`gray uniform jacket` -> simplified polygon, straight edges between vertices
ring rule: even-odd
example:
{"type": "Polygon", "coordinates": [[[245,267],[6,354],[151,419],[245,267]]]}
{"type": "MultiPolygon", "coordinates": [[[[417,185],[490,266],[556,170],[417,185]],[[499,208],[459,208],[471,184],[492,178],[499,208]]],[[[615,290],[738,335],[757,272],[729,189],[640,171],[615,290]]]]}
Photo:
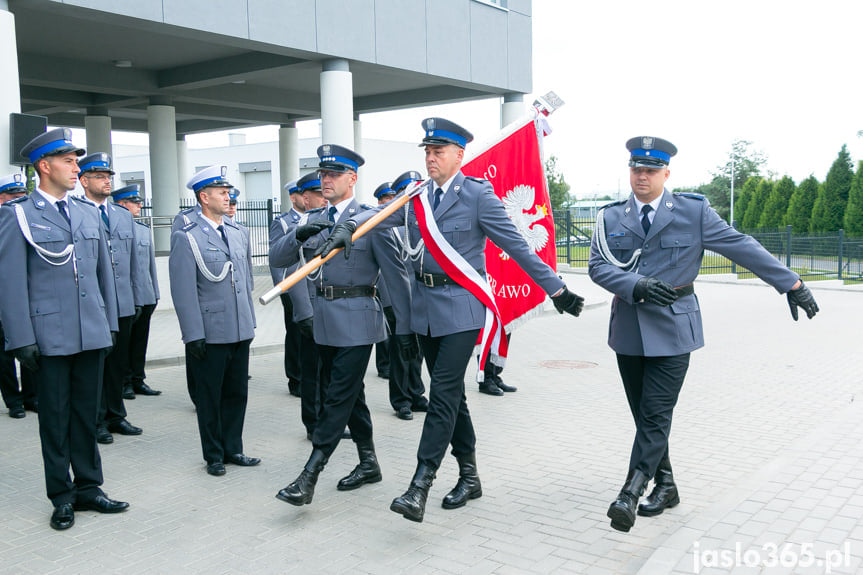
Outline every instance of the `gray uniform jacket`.
{"type": "Polygon", "coordinates": [[[784,266],[754,239],[733,229],[711,208],[707,199],[693,194],[672,194],[665,190],[646,238],[641,225],[640,216],[633,198],[610,205],[604,210],[605,234],[611,252],[619,261],[627,261],[637,248],[643,250],[636,269],[628,272],[608,263],[601,257],[594,236],[589,261],[589,273],[592,280],[615,295],[611,308],[608,344],[618,354],[653,357],[684,354],[704,346],[702,320],[697,296],[693,294],[681,297],[669,306],[664,307],[649,303],[634,303],[632,294],[636,283],[641,277],[654,277],[668,282],[676,288],[691,284],[698,275],[704,250],[708,249],[721,254],[753,272],[781,293],[787,292],[800,277],[784,266]]]}
{"type": "MultiPolygon", "coordinates": [[[[292,321],[297,322],[313,317],[314,313],[308,288],[302,280],[286,291],[292,303],[292,321]]],[[[275,218],[269,229],[269,246],[276,244],[287,232],[301,221],[303,215],[292,209],[290,211],[275,218]]],[[[298,268],[298,263],[282,268],[270,266],[271,275],[275,286],[298,268]]]]}
{"type": "MultiPolygon", "coordinates": [[[[135,305],[133,289],[133,276],[138,266],[136,260],[134,220],[130,212],[124,208],[107,201],[106,206],[110,224],[109,243],[109,250],[113,267],[118,310],[119,317],[126,317],[135,315],[135,305]]],[[[89,198],[82,201],[90,202],[89,198]]]]}
{"type": "MultiPolygon", "coordinates": [[[[535,282],[548,294],[554,294],[566,284],[529,247],[512,222],[488,181],[467,177],[459,172],[434,212],[434,218],[444,237],[471,266],[484,274],[486,238],[490,238],[496,245],[508,253],[535,282]]],[[[428,288],[416,278],[416,273],[444,274],[443,270],[425,247],[421,258],[413,261],[411,327],[415,333],[436,337],[483,328],[485,321],[485,306],[466,289],[456,284],[428,288]]],[[[411,200],[408,216],[409,235],[412,246],[416,246],[421,236],[411,200]]],[[[405,224],[404,210],[399,210],[385,220],[379,227],[393,227],[405,224]]],[[[383,207],[352,217],[359,224],[367,220],[383,207]]],[[[432,193],[433,181],[430,186],[419,193],[432,193]]]]}
{"type": "Polygon", "coordinates": [[[152,243],[150,228],[145,224],[135,221],[135,246],[136,258],[134,262],[136,266],[132,274],[132,284],[134,296],[134,302],[136,306],[155,305],[160,298],[158,281],[156,269],[154,247],[152,243]]]}
{"type": "Polygon", "coordinates": [[[219,232],[197,213],[191,215],[192,222],[173,234],[169,262],[171,293],[181,329],[184,344],[204,338],[208,344],[234,343],[253,339],[256,325],[251,292],[251,250],[247,234],[228,218],[222,218],[230,246],[226,247],[219,232]],[[219,275],[226,261],[233,261],[233,278],[230,272],[221,282],[213,282],[206,278],[197,265],[187,235],[191,235],[196,241],[207,269],[214,275],[219,275]]]}
{"type": "Polygon", "coordinates": [[[4,204],[0,210],[0,269],[5,270],[0,276],[0,317],[6,337],[5,348],[11,350],[36,343],[44,356],[64,356],[111,346],[111,331],[118,331],[116,294],[104,226],[97,210],[91,205],[70,196],[67,206],[72,228],[56,208],[35,193],[4,204]],[[57,267],[44,261],[27,242],[21,233],[13,206],[23,207],[34,242],[52,252],[60,252],[71,242],[74,246],[73,260],[57,267]]]}
{"type": "MultiPolygon", "coordinates": [[[[323,265],[316,280],[307,282],[314,311],[314,340],[320,345],[347,347],[371,344],[385,340],[387,336],[381,301],[376,297],[367,296],[334,299],[328,300],[317,294],[317,289],[328,286],[343,287],[376,286],[379,271],[384,275],[389,286],[397,319],[396,334],[411,334],[408,321],[411,299],[407,274],[391,235],[384,230],[375,230],[354,242],[349,260],[340,253],[323,265]]],[[[301,246],[308,258],[329,236],[329,230],[324,230],[301,244],[295,239],[296,226],[270,247],[270,265],[283,268],[298,261],[301,246]]],[[[342,222],[362,210],[355,198],[340,216],[342,222]]],[[[307,211],[309,221],[328,218],[325,210],[307,211]]]]}

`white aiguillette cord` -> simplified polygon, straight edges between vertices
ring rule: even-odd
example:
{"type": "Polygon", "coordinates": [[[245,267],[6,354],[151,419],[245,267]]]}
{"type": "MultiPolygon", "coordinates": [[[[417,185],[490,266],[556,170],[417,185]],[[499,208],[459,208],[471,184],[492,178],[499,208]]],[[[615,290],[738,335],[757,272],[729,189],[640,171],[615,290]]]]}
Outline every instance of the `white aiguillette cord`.
{"type": "Polygon", "coordinates": [[[223,281],[229,273],[232,275],[232,285],[233,283],[233,265],[230,259],[224,265],[219,275],[215,275],[207,268],[196,240],[188,230],[186,234],[189,241],[192,252],[198,268],[206,279],[211,282],[216,283],[223,281]]]}
{"type": "Polygon", "coordinates": [[[31,233],[25,212],[20,205],[13,205],[19,227],[25,239],[33,248],[40,257],[50,265],[59,266],[66,264],[72,257],[74,250],[74,245],[70,243],[60,252],[52,252],[42,247],[35,242],[31,233]],[[63,257],[62,261],[53,261],[47,258],[59,259],[63,257]]]}
{"type": "Polygon", "coordinates": [[[622,269],[628,270],[636,265],[642,251],[639,247],[627,262],[621,262],[613,255],[608,245],[605,231],[604,216],[605,207],[598,212],[595,227],[595,234],[599,253],[603,260],[610,264],[622,269]]]}

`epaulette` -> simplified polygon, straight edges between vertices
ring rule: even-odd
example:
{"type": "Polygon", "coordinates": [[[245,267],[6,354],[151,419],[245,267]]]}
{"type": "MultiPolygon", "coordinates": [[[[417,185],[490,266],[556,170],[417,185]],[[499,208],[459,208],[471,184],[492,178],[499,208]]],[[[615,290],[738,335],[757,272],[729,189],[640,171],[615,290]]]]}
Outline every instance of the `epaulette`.
{"type": "Polygon", "coordinates": [[[77,201],[91,206],[96,207],[96,205],[94,202],[83,196],[75,195],[69,195],[70,198],[77,201]]]}
{"type": "Polygon", "coordinates": [[[137,224],[149,229],[150,226],[147,224],[143,222],[136,220],[134,220],[136,224],[137,224]]]}
{"type": "Polygon", "coordinates": [[[120,208],[124,209],[124,210],[128,211],[128,208],[120,204],[113,204],[113,207],[120,208]]]}
{"type": "Polygon", "coordinates": [[[621,205],[625,204],[628,200],[629,199],[623,199],[625,200],[620,200],[608,203],[599,208],[600,210],[603,209],[614,206],[621,205]]]}
{"type": "Polygon", "coordinates": [[[470,180],[479,183],[489,183],[488,179],[479,178],[471,176],[465,176],[465,180],[470,180]]]}
{"type": "Polygon", "coordinates": [[[325,210],[325,206],[323,207],[317,208],[309,210],[307,210],[303,213],[307,214],[311,214],[321,212],[325,210]]]}
{"type": "Polygon", "coordinates": [[[193,212],[196,208],[196,206],[191,206],[193,207],[185,208],[180,210],[179,214],[188,214],[193,212]]]}
{"type": "Polygon", "coordinates": [[[239,224],[229,217],[226,217],[222,219],[223,224],[227,224],[235,228],[235,229],[239,229],[239,224]]]}
{"type": "Polygon", "coordinates": [[[3,204],[4,205],[11,205],[15,204],[20,203],[27,200],[29,197],[29,195],[25,195],[8,201],[3,204]]]}
{"type": "Polygon", "coordinates": [[[370,210],[374,207],[368,204],[360,204],[360,207],[364,210],[370,210]]]}
{"type": "Polygon", "coordinates": [[[191,230],[198,225],[197,224],[196,222],[191,222],[182,227],[180,231],[187,232],[191,230]]]}
{"type": "Polygon", "coordinates": [[[685,197],[701,201],[705,199],[705,195],[695,193],[687,192],[673,192],[673,195],[685,197]]]}

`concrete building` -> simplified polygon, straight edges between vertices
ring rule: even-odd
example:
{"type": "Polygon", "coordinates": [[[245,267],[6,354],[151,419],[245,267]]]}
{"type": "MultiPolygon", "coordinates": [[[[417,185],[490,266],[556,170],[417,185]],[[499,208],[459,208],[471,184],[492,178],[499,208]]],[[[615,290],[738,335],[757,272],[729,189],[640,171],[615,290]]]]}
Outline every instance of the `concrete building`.
{"type": "MultiPolygon", "coordinates": [[[[350,146],[365,154],[358,118],[365,113],[499,96],[503,125],[524,113],[523,95],[531,91],[531,0],[0,0],[0,74],[6,85],[0,97],[0,173],[13,171],[9,117],[14,113],[45,116],[49,125],[86,128],[88,152],[112,151],[112,129],[149,133],[149,181],[144,184],[152,193],[155,216],[175,215],[191,163],[184,137],[188,134],[261,125],[280,125],[277,158],[269,158],[271,175],[278,162],[279,186],[300,175],[302,156],[295,122],[320,118],[322,141],[350,146]]],[[[156,249],[167,249],[168,230],[156,230],[156,249]]],[[[265,170],[245,165],[244,184],[265,170]]]]}

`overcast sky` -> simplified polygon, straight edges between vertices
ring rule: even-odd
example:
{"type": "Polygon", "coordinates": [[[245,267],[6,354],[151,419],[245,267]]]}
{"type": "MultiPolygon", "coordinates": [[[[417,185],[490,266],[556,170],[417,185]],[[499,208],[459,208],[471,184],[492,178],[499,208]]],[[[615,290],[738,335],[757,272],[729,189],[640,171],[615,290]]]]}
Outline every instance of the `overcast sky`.
{"type": "MultiPolygon", "coordinates": [[[[855,164],[863,158],[863,139],[856,136],[863,127],[863,81],[860,70],[863,53],[863,1],[733,0],[712,3],[676,0],[654,3],[619,0],[604,2],[561,0],[533,0],[533,94],[524,98],[526,103],[552,89],[567,103],[549,119],[554,132],[546,141],[546,153],[556,155],[565,178],[578,197],[629,192],[625,140],[638,135],[660,136],[673,142],[681,151],[672,161],[670,187],[693,186],[710,181],[710,172],[725,162],[733,141],[738,138],[749,140],[769,157],[767,167],[780,176],[788,174],[798,182],[812,174],[822,181],[843,144],[847,144],[855,164]]],[[[480,141],[492,137],[499,128],[499,99],[362,116],[364,138],[416,141],[421,137],[420,120],[429,115],[443,115],[471,129],[480,141]]],[[[300,137],[316,137],[318,122],[301,123],[300,137]]],[[[249,132],[249,142],[276,137],[274,129],[249,132]]],[[[189,136],[190,146],[204,145],[207,136],[189,136]]],[[[422,170],[422,156],[418,151],[417,166],[404,168],[422,170]]]]}

